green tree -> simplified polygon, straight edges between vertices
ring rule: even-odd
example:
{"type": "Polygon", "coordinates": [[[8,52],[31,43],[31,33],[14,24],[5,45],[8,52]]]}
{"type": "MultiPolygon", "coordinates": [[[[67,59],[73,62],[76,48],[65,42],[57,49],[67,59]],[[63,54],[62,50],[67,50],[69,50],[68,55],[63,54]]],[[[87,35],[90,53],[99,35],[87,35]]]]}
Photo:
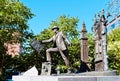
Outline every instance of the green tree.
{"type": "Polygon", "coordinates": [[[0,69],[1,73],[6,73],[3,71],[5,71],[4,69],[9,67],[13,65],[14,64],[10,64],[12,63],[10,62],[15,63],[11,61],[6,60],[9,59],[9,56],[6,55],[6,49],[4,45],[4,44],[8,42],[10,43],[17,42],[21,43],[25,42],[27,37],[30,36],[28,37],[32,36],[30,32],[28,30],[29,27],[27,23],[28,23],[28,20],[32,18],[34,16],[33,12],[32,14],[29,8],[28,8],[20,2],[18,1],[20,0],[0,0],[0,39],[1,37],[0,42],[0,69]],[[13,33],[17,32],[20,34],[16,36],[15,35],[15,34],[13,33]]]}
{"type": "Polygon", "coordinates": [[[119,73],[120,75],[120,69],[119,71],[120,65],[120,28],[118,28],[120,27],[116,28],[109,32],[107,37],[108,41],[108,51],[109,59],[108,57],[109,65],[110,69],[113,70],[117,70],[119,73]]]}
{"type": "Polygon", "coordinates": [[[94,59],[95,53],[95,46],[94,37],[92,33],[89,33],[87,34],[88,38],[88,47],[89,51],[88,52],[90,65],[91,70],[94,71],[95,69],[94,59]]]}
{"type": "MultiPolygon", "coordinates": [[[[80,56],[80,46],[79,35],[79,31],[77,29],[79,19],[77,18],[65,16],[60,16],[59,18],[54,21],[52,21],[49,27],[43,31],[37,36],[38,40],[42,40],[51,38],[53,35],[53,30],[52,32],[51,27],[56,26],[54,25],[59,26],[61,32],[62,30],[67,36],[72,43],[72,47],[69,47],[69,57],[71,64],[71,66],[75,66],[77,67],[79,66],[78,63],[80,56]]],[[[58,65],[55,66],[59,65],[61,65],[61,68],[64,69],[66,68],[64,64],[64,61],[61,60],[63,60],[59,54],[53,54],[52,57],[54,63],[58,65]]],[[[42,53],[43,53],[44,57],[45,57],[46,53],[45,55],[46,52],[44,51],[49,48],[50,46],[51,48],[51,43],[48,44],[44,46],[45,48],[42,53]]],[[[46,60],[45,58],[43,59],[46,60]]],[[[57,67],[53,67],[55,68],[57,67]]]]}
{"type": "MultiPolygon", "coordinates": [[[[73,46],[69,47],[69,56],[68,54],[70,62],[70,63],[74,70],[75,69],[79,69],[80,67],[80,52],[81,48],[80,43],[80,34],[81,34],[79,30],[77,29],[79,20],[76,16],[76,18],[67,16],[62,15],[64,16],[61,16],[56,19],[56,20],[51,22],[48,28],[49,29],[46,29],[39,34],[37,35],[37,39],[39,40],[43,40],[48,39],[52,37],[54,33],[53,32],[51,29],[52,27],[56,25],[59,26],[60,30],[61,31],[62,31],[66,34],[70,41],[71,41],[72,45],[73,46]]],[[[92,65],[91,66],[91,67],[94,71],[94,67],[92,67],[93,64],[92,63],[94,56],[94,47],[93,34],[91,33],[86,34],[88,35],[88,40],[89,46],[88,44],[89,48],[89,53],[90,61],[92,65]]],[[[62,68],[62,72],[65,72],[66,71],[66,67],[63,60],[59,54],[52,54],[52,59],[55,64],[57,64],[52,68],[54,69],[57,67],[55,66],[60,66],[62,68]]],[[[52,48],[52,44],[50,43],[48,44],[44,44],[44,48],[38,56],[41,56],[42,61],[46,61],[46,49],[50,48],[51,46],[52,48]]]]}

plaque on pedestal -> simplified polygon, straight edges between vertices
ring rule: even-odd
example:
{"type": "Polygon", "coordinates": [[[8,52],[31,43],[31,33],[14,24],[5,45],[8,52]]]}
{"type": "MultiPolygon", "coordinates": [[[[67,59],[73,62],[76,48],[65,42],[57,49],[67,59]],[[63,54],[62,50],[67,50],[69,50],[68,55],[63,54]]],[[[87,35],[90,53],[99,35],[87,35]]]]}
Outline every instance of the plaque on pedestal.
{"type": "Polygon", "coordinates": [[[41,75],[50,75],[51,73],[51,62],[43,62],[42,64],[42,68],[41,75]]]}
{"type": "Polygon", "coordinates": [[[43,48],[43,46],[38,40],[34,39],[33,40],[30,45],[32,46],[32,48],[38,52],[40,52],[43,48]]]}

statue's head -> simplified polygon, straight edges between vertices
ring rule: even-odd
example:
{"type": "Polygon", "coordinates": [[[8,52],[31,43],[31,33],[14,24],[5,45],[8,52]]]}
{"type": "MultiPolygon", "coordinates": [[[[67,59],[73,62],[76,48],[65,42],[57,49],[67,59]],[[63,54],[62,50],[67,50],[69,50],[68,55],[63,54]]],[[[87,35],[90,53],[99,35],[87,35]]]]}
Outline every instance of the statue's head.
{"type": "Polygon", "coordinates": [[[57,26],[53,26],[52,30],[57,29],[55,30],[59,30],[59,27],[57,26]]]}
{"type": "Polygon", "coordinates": [[[53,32],[57,34],[59,30],[59,27],[57,26],[53,26],[52,31],[53,29],[53,32]]]}

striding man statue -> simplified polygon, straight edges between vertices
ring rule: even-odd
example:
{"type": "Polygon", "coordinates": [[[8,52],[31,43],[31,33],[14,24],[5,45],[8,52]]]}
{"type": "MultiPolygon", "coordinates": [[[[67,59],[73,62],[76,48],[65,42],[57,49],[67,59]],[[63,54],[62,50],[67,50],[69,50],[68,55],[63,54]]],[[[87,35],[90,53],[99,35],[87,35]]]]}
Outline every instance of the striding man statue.
{"type": "Polygon", "coordinates": [[[51,62],[51,54],[54,52],[59,52],[61,55],[68,69],[68,74],[70,71],[70,63],[68,59],[68,49],[67,44],[71,46],[71,42],[67,39],[66,35],[64,35],[62,31],[59,31],[59,27],[58,26],[54,26],[52,29],[54,33],[55,33],[53,37],[47,40],[42,40],[41,43],[44,43],[53,42],[54,46],[53,47],[46,50],[46,57],[48,62],[51,62]]]}

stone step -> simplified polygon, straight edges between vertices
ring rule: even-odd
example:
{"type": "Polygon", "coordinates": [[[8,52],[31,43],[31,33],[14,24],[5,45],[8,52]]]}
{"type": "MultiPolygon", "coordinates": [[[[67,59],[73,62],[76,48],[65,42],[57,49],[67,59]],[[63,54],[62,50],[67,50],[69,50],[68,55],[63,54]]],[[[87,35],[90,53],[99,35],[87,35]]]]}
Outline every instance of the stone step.
{"type": "Polygon", "coordinates": [[[51,74],[54,76],[117,76],[118,75],[116,70],[112,70],[114,71],[93,71],[89,72],[75,73],[66,74],[68,73],[62,73],[58,75],[56,74],[51,74]]]}
{"type": "Polygon", "coordinates": [[[16,81],[120,81],[120,76],[13,76],[13,79],[11,80],[16,81]]]}
{"type": "Polygon", "coordinates": [[[58,75],[57,74],[49,75],[44,76],[46,75],[38,75],[40,76],[36,75],[37,76],[33,75],[30,76],[30,73],[29,75],[25,75],[13,76],[12,79],[14,81],[120,81],[120,76],[118,76],[116,71],[100,71],[102,72],[98,71],[100,72],[92,71],[94,72],[90,72],[78,73],[69,73],[71,74],[62,73],[58,75]]]}

